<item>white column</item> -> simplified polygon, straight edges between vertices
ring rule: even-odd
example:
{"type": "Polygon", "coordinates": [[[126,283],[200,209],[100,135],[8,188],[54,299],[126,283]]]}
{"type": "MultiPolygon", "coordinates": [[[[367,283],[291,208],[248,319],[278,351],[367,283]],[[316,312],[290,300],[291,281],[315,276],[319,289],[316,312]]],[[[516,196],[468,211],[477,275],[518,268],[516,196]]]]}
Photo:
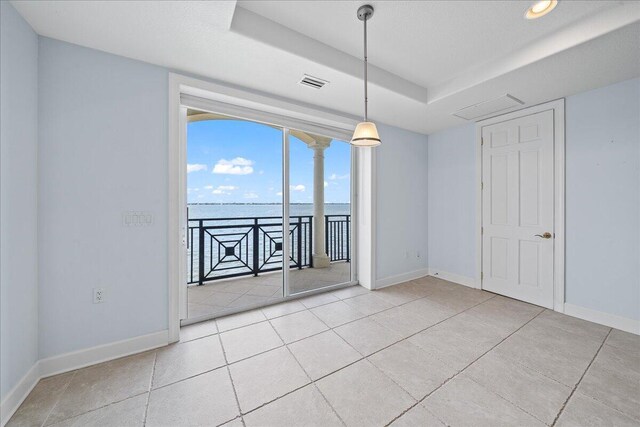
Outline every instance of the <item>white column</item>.
{"type": "Polygon", "coordinates": [[[330,262],[326,252],[325,243],[325,224],[324,201],[324,150],[331,144],[328,138],[326,141],[315,141],[307,146],[314,150],[314,180],[313,184],[314,206],[313,231],[314,229],[313,268],[324,268],[329,266],[330,262]]]}

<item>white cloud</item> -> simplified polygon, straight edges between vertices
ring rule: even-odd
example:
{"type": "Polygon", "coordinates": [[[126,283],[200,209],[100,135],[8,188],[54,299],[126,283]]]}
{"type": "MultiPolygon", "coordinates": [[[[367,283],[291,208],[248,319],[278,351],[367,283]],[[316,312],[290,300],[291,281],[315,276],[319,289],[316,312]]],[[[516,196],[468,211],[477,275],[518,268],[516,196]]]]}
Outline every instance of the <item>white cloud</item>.
{"type": "Polygon", "coordinates": [[[250,160],[241,157],[237,157],[231,160],[221,159],[216,163],[212,172],[218,174],[245,175],[252,174],[254,170],[253,167],[254,162],[250,160]]]}
{"type": "Polygon", "coordinates": [[[293,191],[304,192],[306,188],[305,187],[304,185],[300,184],[296,185],[290,185],[290,190],[293,191]]]}
{"type": "Polygon", "coordinates": [[[203,164],[187,164],[187,173],[196,172],[202,170],[207,170],[207,165],[203,164]]]}
{"type": "Polygon", "coordinates": [[[336,180],[347,179],[351,176],[349,174],[339,175],[338,175],[335,173],[334,173],[330,175],[329,179],[332,180],[336,180]]]}
{"type": "Polygon", "coordinates": [[[187,192],[188,194],[193,192],[197,192],[201,190],[198,188],[187,188],[187,192]]]}
{"type": "Polygon", "coordinates": [[[244,194],[244,198],[249,199],[255,199],[259,197],[255,192],[248,192],[244,194]]]}
{"type": "Polygon", "coordinates": [[[324,187],[328,187],[329,183],[326,181],[324,181],[324,187]]]}
{"type": "Polygon", "coordinates": [[[214,187],[212,185],[208,185],[203,187],[207,190],[212,190],[214,187]]]}
{"type": "Polygon", "coordinates": [[[276,193],[277,196],[281,196],[284,194],[281,192],[282,191],[276,193]]]}
{"type": "Polygon", "coordinates": [[[238,189],[238,187],[234,186],[221,185],[212,191],[212,194],[216,194],[219,195],[224,194],[228,195],[231,194],[230,192],[238,189]]]}

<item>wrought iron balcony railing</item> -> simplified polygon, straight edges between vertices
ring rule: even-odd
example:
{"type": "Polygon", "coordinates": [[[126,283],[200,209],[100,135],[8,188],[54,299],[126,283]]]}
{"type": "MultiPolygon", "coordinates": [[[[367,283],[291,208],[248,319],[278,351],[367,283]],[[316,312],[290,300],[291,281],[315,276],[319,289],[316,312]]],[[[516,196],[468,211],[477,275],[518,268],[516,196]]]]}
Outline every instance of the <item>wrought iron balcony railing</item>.
{"type": "MultiPolygon", "coordinates": [[[[256,276],[261,273],[272,271],[281,270],[283,259],[283,234],[281,217],[246,217],[242,218],[207,218],[189,219],[187,240],[188,248],[188,283],[193,284],[240,276],[251,275],[256,276]]],[[[313,250],[313,216],[291,216],[288,236],[291,250],[289,258],[290,268],[300,269],[313,266],[312,254],[313,250]]],[[[331,261],[350,261],[350,215],[325,215],[325,248],[331,261]]]]}

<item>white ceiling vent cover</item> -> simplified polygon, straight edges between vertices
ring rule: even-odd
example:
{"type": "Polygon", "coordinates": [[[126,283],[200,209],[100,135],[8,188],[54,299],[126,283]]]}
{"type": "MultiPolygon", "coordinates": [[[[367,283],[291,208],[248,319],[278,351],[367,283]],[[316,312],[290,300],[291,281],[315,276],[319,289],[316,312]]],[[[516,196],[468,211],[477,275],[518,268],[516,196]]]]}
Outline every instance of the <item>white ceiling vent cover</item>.
{"type": "Polygon", "coordinates": [[[308,75],[305,74],[301,80],[299,82],[300,84],[308,86],[313,88],[318,89],[322,88],[325,84],[329,83],[328,81],[315,77],[308,75]]]}
{"type": "Polygon", "coordinates": [[[507,94],[491,100],[481,102],[461,109],[451,114],[466,120],[472,120],[481,117],[494,114],[495,113],[515,107],[523,105],[525,103],[508,94],[507,94]]]}

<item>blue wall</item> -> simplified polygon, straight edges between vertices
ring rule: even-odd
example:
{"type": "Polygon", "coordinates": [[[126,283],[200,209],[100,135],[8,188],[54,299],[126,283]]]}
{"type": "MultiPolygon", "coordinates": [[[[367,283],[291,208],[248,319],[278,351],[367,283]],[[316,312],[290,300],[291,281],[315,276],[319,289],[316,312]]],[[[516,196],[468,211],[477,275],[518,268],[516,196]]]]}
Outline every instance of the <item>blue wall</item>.
{"type": "Polygon", "coordinates": [[[428,218],[429,268],[470,278],[476,278],[476,241],[475,237],[476,217],[476,176],[475,123],[470,123],[462,126],[428,135],[428,218]]]}
{"type": "Polygon", "coordinates": [[[426,189],[427,175],[427,136],[385,125],[379,125],[379,132],[383,143],[377,149],[376,183],[377,189],[376,265],[376,279],[381,280],[420,271],[424,272],[427,266],[427,193],[426,189]]]}
{"type": "Polygon", "coordinates": [[[636,320],[640,320],[640,79],[635,79],[571,96],[566,99],[566,302],[572,304],[636,320]]]}
{"type": "Polygon", "coordinates": [[[0,193],[0,247],[0,399],[4,399],[7,394],[29,370],[38,359],[38,300],[37,233],[37,72],[38,42],[37,36],[9,2],[1,1],[0,6],[0,155],[1,162],[0,193]]]}
{"type": "Polygon", "coordinates": [[[39,49],[39,182],[40,190],[38,226],[40,289],[41,302],[39,328],[41,358],[164,330],[168,328],[167,255],[168,70],[92,49],[41,37],[39,49]],[[148,227],[123,227],[122,213],[131,210],[150,211],[154,216],[153,225],[148,227]],[[98,305],[92,303],[93,287],[106,289],[106,302],[98,305]]]}

